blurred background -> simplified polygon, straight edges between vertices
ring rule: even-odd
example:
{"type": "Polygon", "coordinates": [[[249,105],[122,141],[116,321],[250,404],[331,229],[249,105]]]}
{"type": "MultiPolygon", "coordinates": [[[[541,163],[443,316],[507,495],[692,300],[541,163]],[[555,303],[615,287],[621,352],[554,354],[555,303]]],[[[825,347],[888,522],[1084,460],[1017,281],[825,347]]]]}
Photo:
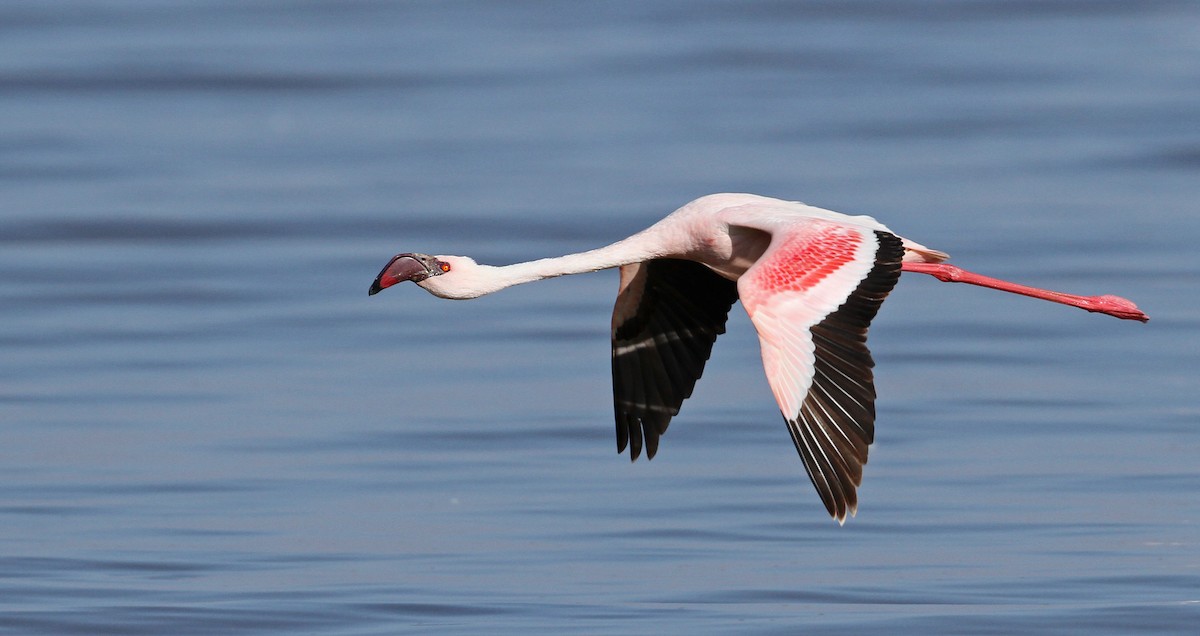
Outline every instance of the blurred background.
{"type": "Polygon", "coordinates": [[[1200,408],[1197,404],[1200,311],[1200,5],[1183,1],[966,0],[501,2],[6,0],[0,12],[0,634],[790,633],[1186,633],[1200,620],[1200,408]],[[409,285],[369,299],[365,290],[396,251],[465,254],[495,265],[587,249],[627,236],[703,193],[743,190],[876,217],[901,234],[952,254],[964,268],[1063,291],[1127,295],[1153,317],[1147,326],[911,274],[902,280],[871,329],[879,396],[877,433],[855,520],[830,522],[805,475],[763,379],[754,332],[738,307],[705,375],[651,463],[614,454],[607,327],[617,280],[613,271],[546,281],[467,303],[442,302],[409,285]]]}

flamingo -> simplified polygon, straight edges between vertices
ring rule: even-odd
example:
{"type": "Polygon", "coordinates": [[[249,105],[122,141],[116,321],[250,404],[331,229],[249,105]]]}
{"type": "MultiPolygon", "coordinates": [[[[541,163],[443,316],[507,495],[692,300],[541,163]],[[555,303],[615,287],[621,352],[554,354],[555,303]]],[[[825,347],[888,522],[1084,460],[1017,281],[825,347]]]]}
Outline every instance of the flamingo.
{"type": "Polygon", "coordinates": [[[928,274],[940,280],[984,286],[1144,322],[1149,318],[1130,301],[1116,296],[1078,296],[1029,287],[973,273],[944,263],[948,255],[899,236],[869,216],[850,216],[800,203],[749,194],[723,193],[697,198],[641,232],[600,249],[504,266],[481,265],[468,257],[403,253],[391,258],[370,286],[369,295],[409,280],[436,296],[449,299],[471,299],[519,284],[565,275],[619,268],[620,282],[611,325],[613,390],[618,454],[628,446],[632,461],[644,450],[648,459],[655,457],[661,437],[698,380],[734,303],[740,299],[759,337],[764,372],[807,473],[829,514],[840,524],[857,513],[857,492],[874,434],[873,360],[866,344],[867,328],[903,271],[928,274]]]}

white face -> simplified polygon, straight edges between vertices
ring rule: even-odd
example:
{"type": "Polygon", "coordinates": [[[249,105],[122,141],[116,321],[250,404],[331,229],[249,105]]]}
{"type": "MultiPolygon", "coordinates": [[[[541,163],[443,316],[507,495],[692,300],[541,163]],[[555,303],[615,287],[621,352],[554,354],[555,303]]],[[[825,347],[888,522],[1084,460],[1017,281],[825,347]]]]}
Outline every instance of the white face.
{"type": "Polygon", "coordinates": [[[471,258],[460,256],[436,255],[436,259],[444,264],[442,273],[426,278],[416,284],[438,297],[450,299],[468,299],[475,298],[489,292],[486,275],[482,268],[471,258]]]}

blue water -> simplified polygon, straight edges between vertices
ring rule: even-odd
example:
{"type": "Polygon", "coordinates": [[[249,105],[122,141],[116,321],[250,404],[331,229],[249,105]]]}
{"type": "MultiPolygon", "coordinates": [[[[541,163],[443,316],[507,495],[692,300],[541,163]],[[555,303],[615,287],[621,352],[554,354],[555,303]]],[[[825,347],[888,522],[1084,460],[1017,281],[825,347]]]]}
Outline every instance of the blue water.
{"type": "Polygon", "coordinates": [[[952,1],[762,2],[77,2],[0,3],[0,634],[913,634],[1192,633],[1200,620],[1200,258],[1200,6],[1192,2],[952,1]],[[467,303],[442,302],[408,285],[368,299],[366,288],[387,258],[399,251],[466,254],[500,264],[596,247],[640,229],[693,197],[716,191],[751,191],[873,216],[973,270],[1067,291],[1128,295],[1153,317],[1147,326],[914,275],[905,276],[871,329],[880,397],[878,431],[855,519],[840,527],[828,518],[805,476],[762,377],[755,336],[740,309],[653,463],[615,454],[606,338],[616,279],[612,272],[545,281],[467,303]]]}

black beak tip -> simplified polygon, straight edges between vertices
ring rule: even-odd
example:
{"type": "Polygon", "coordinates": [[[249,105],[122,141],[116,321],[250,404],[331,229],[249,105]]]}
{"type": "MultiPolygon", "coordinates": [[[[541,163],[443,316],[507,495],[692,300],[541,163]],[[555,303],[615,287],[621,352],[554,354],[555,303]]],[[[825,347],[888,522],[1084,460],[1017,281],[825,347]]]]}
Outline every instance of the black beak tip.
{"type": "Polygon", "coordinates": [[[369,288],[368,295],[372,296],[389,287],[405,281],[411,281],[418,282],[424,280],[431,275],[431,271],[424,261],[430,258],[426,256],[403,253],[395,256],[383,267],[369,288]]]}

